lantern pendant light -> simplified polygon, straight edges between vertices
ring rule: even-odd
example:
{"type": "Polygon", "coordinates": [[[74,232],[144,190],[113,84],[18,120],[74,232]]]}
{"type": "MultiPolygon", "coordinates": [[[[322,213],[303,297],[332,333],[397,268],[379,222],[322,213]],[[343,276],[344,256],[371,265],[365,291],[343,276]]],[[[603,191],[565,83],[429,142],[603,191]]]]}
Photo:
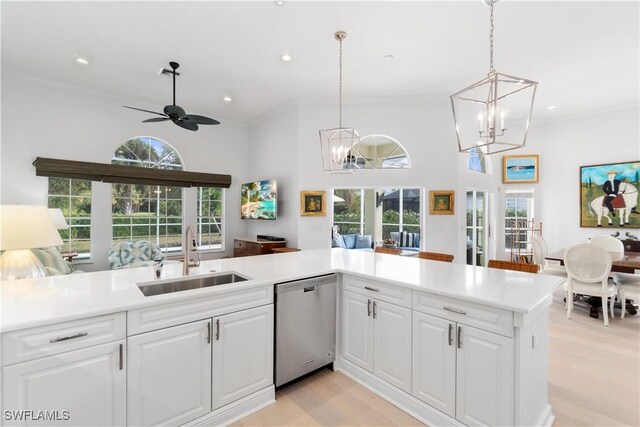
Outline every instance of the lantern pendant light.
{"type": "Polygon", "coordinates": [[[490,9],[490,53],[489,57],[490,67],[487,77],[460,91],[450,96],[455,124],[459,152],[468,152],[478,150],[484,154],[492,154],[520,148],[525,146],[532,113],[536,90],[538,83],[531,80],[500,73],[494,69],[493,49],[494,33],[494,5],[499,0],[485,0],[490,9]]]}
{"type": "Polygon", "coordinates": [[[342,124],[342,77],[343,71],[342,62],[343,52],[342,47],[343,41],[347,35],[345,31],[337,31],[334,36],[339,43],[339,125],[337,128],[322,130],[319,131],[323,161],[323,167],[324,171],[335,174],[354,174],[356,167],[356,158],[354,149],[354,145],[359,141],[359,136],[357,132],[354,128],[345,128],[342,124]]]}

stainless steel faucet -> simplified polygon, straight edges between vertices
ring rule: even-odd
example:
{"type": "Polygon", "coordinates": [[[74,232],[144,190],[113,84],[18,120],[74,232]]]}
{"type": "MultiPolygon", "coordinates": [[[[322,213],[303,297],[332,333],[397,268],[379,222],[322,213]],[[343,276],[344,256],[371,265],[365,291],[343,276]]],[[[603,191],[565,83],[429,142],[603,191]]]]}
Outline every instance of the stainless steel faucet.
{"type": "Polygon", "coordinates": [[[201,261],[201,257],[196,244],[195,239],[195,233],[193,227],[190,225],[188,225],[185,232],[184,250],[183,269],[183,276],[188,276],[190,267],[198,267],[201,261]],[[197,260],[191,260],[190,252],[196,252],[197,254],[197,260]]]}

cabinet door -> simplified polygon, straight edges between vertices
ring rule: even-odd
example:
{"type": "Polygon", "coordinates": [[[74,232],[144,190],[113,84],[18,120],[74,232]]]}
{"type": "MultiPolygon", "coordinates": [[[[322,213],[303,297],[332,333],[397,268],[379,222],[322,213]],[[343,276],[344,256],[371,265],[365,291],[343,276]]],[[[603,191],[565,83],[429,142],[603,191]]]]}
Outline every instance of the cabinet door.
{"type": "Polygon", "coordinates": [[[126,424],[126,375],[124,359],[125,340],[90,347],[9,366],[3,368],[3,381],[2,406],[4,411],[26,410],[59,411],[58,416],[61,421],[29,421],[17,422],[4,420],[4,425],[45,425],[113,426],[126,424]],[[65,415],[62,411],[68,411],[68,420],[64,421],[65,415]]]}
{"type": "Polygon", "coordinates": [[[423,313],[413,312],[413,357],[412,392],[413,396],[450,416],[455,417],[456,369],[456,343],[455,339],[456,323],[423,313]]]}
{"type": "Polygon", "coordinates": [[[212,409],[216,409],[273,384],[273,323],[274,309],[272,304],[234,313],[213,319],[213,342],[212,409]]]}
{"type": "Polygon", "coordinates": [[[457,394],[456,419],[468,425],[514,425],[514,348],[513,339],[476,329],[471,327],[458,325],[458,339],[459,347],[457,353],[457,394]]]}
{"type": "Polygon", "coordinates": [[[211,411],[211,366],[210,319],[128,337],[128,367],[127,424],[131,426],[162,425],[178,425],[189,421],[211,411]]]}
{"type": "Polygon", "coordinates": [[[408,393],[411,393],[412,333],[412,313],[409,309],[375,299],[372,313],[374,328],[374,354],[373,358],[374,364],[373,373],[380,378],[408,393]]]}
{"type": "Polygon", "coordinates": [[[342,352],[345,359],[371,372],[373,371],[373,320],[370,314],[372,307],[373,300],[359,294],[347,291],[343,292],[343,301],[342,352]]]}

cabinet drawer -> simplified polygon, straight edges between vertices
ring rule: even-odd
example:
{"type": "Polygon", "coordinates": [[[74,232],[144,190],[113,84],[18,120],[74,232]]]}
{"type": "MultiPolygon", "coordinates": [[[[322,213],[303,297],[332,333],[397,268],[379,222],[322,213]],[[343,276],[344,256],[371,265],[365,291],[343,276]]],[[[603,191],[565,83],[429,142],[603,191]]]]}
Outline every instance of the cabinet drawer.
{"type": "Polygon", "coordinates": [[[132,310],[128,311],[128,332],[129,336],[186,323],[254,307],[273,303],[273,286],[265,286],[263,287],[249,289],[226,293],[222,295],[215,295],[204,298],[167,304],[132,310]]]}
{"type": "Polygon", "coordinates": [[[343,275],[343,289],[355,292],[363,295],[409,308],[412,306],[412,298],[411,289],[406,288],[399,286],[391,285],[376,281],[369,280],[347,275],[343,275]]]}
{"type": "Polygon", "coordinates": [[[124,312],[38,327],[2,334],[2,348],[3,366],[35,359],[46,356],[58,354],[86,347],[122,339],[126,337],[126,316],[124,312]]]}
{"type": "Polygon", "coordinates": [[[480,329],[510,337],[514,337],[514,324],[513,313],[509,311],[463,301],[418,291],[414,291],[413,298],[413,310],[452,320],[465,325],[474,326],[480,329]]]}

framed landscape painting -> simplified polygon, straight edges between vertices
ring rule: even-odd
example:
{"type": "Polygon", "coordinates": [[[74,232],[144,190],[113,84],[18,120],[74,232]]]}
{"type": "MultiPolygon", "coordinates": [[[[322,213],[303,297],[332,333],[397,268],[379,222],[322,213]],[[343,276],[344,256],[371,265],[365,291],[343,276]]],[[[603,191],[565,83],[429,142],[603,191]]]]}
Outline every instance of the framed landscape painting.
{"type": "Polygon", "coordinates": [[[539,180],[539,155],[505,155],[503,158],[503,183],[507,184],[512,183],[537,183],[539,180]]]}
{"type": "Polygon", "coordinates": [[[580,227],[605,227],[616,228],[621,227],[640,228],[640,214],[637,210],[638,200],[638,192],[640,177],[640,160],[637,161],[594,165],[580,167],[580,227]]]}

